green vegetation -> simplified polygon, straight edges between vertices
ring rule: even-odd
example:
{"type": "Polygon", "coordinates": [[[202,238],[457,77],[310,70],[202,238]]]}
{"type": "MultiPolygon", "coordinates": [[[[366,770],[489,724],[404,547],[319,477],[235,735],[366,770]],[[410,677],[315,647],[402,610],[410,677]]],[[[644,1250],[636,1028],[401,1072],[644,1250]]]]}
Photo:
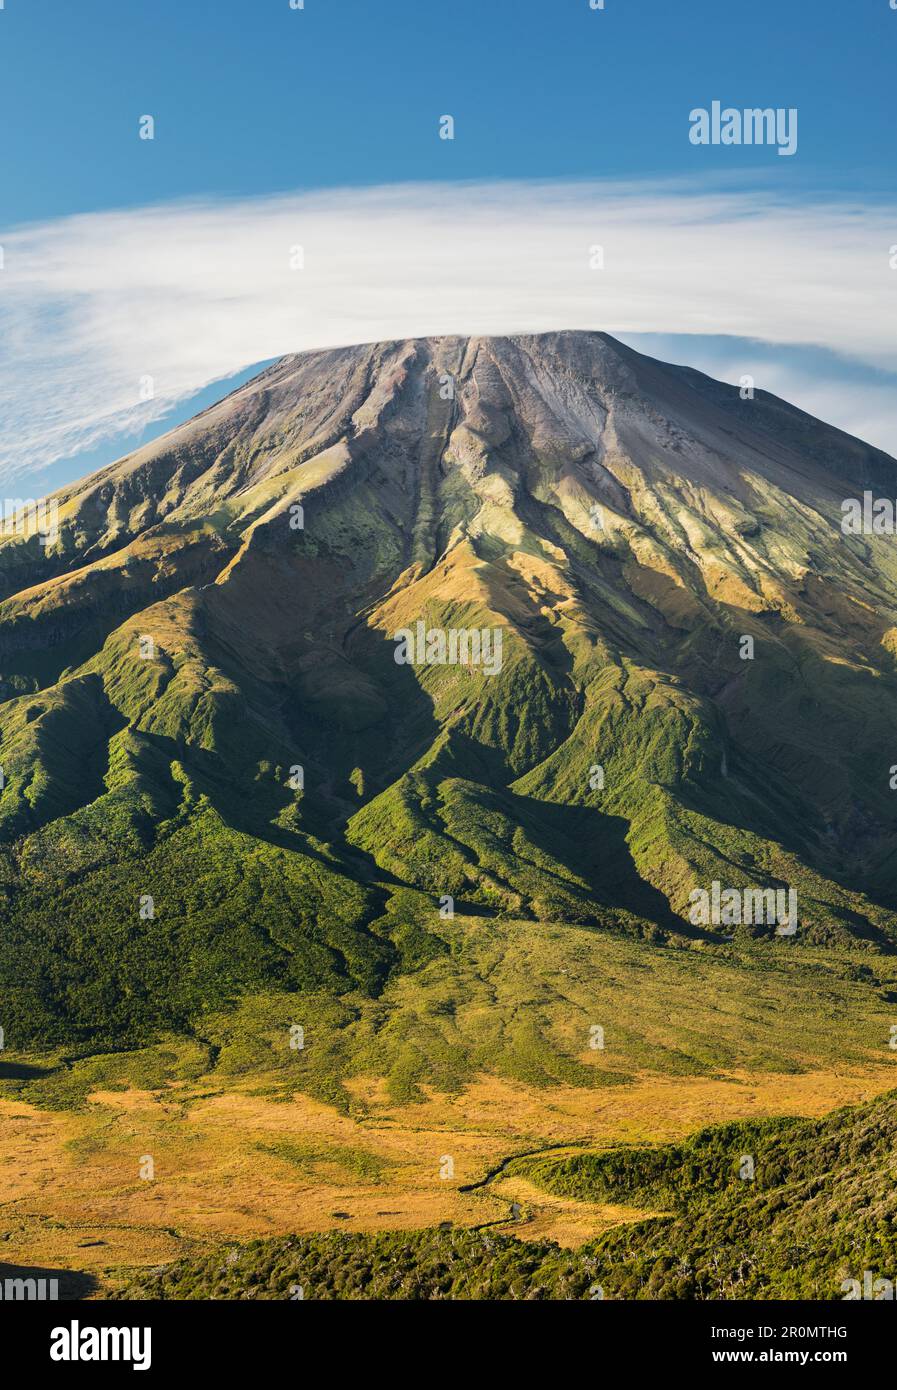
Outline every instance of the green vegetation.
{"type": "MultiPolygon", "coordinates": [[[[809,948],[795,953],[787,942],[723,947],[692,943],[658,945],[581,927],[463,916],[439,921],[436,905],[424,898],[416,907],[438,923],[441,946],[424,962],[391,978],[377,997],[357,989],[253,992],[196,1011],[190,1038],[163,1037],[156,1048],[102,1050],[95,1041],[38,1049],[13,1048],[13,1038],[0,1058],[0,1095],[16,1095],[48,1108],[81,1106],[90,1091],[127,1083],[146,1090],[195,1075],[198,1067],[215,1086],[251,1083],[269,1097],[286,1102],[301,1092],[358,1117],[365,1111],[348,1084],[356,1077],[385,1077],[389,1098],[398,1105],[420,1101],[428,1089],[454,1094],[484,1072],[547,1091],[563,1084],[603,1091],[646,1075],[714,1078],[739,1072],[782,1074],[887,1065],[897,976],[890,958],[809,948]],[[589,1038],[594,1024],[604,1028],[604,1049],[591,1050],[589,1038]],[[290,1045],[295,1024],[303,1029],[302,1049],[290,1045]]],[[[407,903],[398,917],[410,922],[416,905],[407,903]]]]}
{"type": "Polygon", "coordinates": [[[846,1280],[896,1279],[897,1262],[897,1092],[866,1106],[846,1109],[819,1121],[786,1120],[728,1125],[700,1132],[685,1144],[515,1161],[505,1172],[522,1174],[554,1193],[601,1202],[634,1204],[670,1214],[614,1228],[575,1252],[562,1250],[552,1243],[517,1240],[490,1227],[361,1235],[340,1233],[260,1241],[215,1250],[133,1278],[121,1294],[128,1298],[215,1299],[271,1299],[295,1297],[300,1286],[306,1299],[752,1299],[843,1299],[846,1280]],[[753,1178],[742,1177],[751,1158],[753,1178]]]}
{"type": "Polygon", "coordinates": [[[161,1090],[176,1081],[195,1081],[205,1074],[214,1063],[211,1049],[193,1040],[175,1036],[163,1037],[153,1046],[133,1051],[79,1056],[76,1052],[46,1051],[23,1059],[5,1051],[0,1062],[0,1096],[19,1099],[44,1110],[75,1110],[84,1108],[90,1094],[96,1091],[123,1091],[128,1089],[161,1090]]]}
{"type": "Polygon", "coordinates": [[[767,405],[756,402],[757,436],[736,401],[674,368],[661,368],[594,334],[477,345],[452,410],[432,390],[458,345],[410,343],[288,360],[198,420],[60,496],[59,539],[49,547],[9,536],[0,543],[0,997],[6,1049],[77,1059],[145,1048],[170,1033],[212,1050],[221,1072],[267,1069],[285,1096],[293,1086],[348,1109],[347,1078],[380,1074],[397,1102],[460,1087],[484,1068],[531,1085],[616,1085],[644,1068],[670,1073],[880,1056],[895,988],[897,803],[886,778],[897,708],[897,567],[884,548],[856,547],[823,521],[842,456],[876,473],[883,459],[778,406],[773,420],[791,452],[776,462],[769,453],[767,405]],[[784,942],[771,924],[697,927],[688,922],[689,891],[714,879],[739,888],[788,885],[798,890],[800,933],[784,942]],[[393,633],[416,621],[444,628],[501,628],[502,669],[395,664],[393,633]],[[603,432],[623,380],[635,430],[608,443],[603,432]],[[307,1028],[309,1047],[291,1055],[283,1043],[291,1023],[307,1028]],[[608,1029],[607,1054],[587,1053],[591,1024],[608,1029]],[[738,415],[739,467],[733,467],[728,411],[738,415]],[[826,1034],[830,1007],[846,1019],[837,1039],[826,1034]],[[740,633],[756,640],[755,660],[739,659],[740,633]],[[305,508],[305,529],[290,528],[294,499],[305,508]],[[695,1024],[692,1000],[714,1001],[695,1024]],[[676,441],[701,438],[700,459],[676,441]]]}
{"type": "Polygon", "coordinates": [[[197,1260],[182,1260],[160,1272],[139,1275],[118,1295],[127,1298],[173,1299],[289,1299],[301,1296],[307,1299],[477,1299],[583,1297],[590,1283],[587,1259],[574,1259],[554,1245],[521,1242],[492,1232],[427,1230],[370,1236],[334,1232],[319,1236],[283,1238],[220,1247],[197,1260]]]}
{"type": "Polygon", "coordinates": [[[292,1167],[313,1176],[321,1170],[336,1170],[343,1179],[355,1179],[369,1183],[378,1183],[383,1181],[388,1165],[381,1157],[362,1147],[319,1143],[305,1143],[299,1144],[282,1141],[275,1144],[261,1144],[257,1146],[260,1151],[281,1159],[292,1167]]]}
{"type": "MultiPolygon", "coordinates": [[[[55,1110],[86,1109],[92,1092],[132,1086],[163,1094],[204,1076],[286,1103],[299,1092],[361,1119],[375,1077],[396,1107],[457,1093],[485,1073],[525,1088],[610,1090],[643,1079],[870,1068],[887,1063],[897,990],[897,798],[889,785],[897,723],[897,552],[890,537],[844,537],[837,502],[858,483],[892,489],[893,460],[759,393],[747,410],[735,390],[642,357],[596,333],[381,344],[285,359],[192,422],[60,494],[57,539],[0,537],[0,1093],[55,1110]],[[773,922],[692,924],[688,897],[716,880],[728,889],[796,889],[799,933],[783,938],[773,922]],[[500,631],[501,667],[396,663],[395,633],[415,625],[500,631]],[[447,372],[457,387],[450,403],[438,393],[447,372]]],[[[828,1131],[787,1126],[723,1130],[679,1147],[523,1165],[552,1191],[639,1201],[673,1215],[611,1233],[582,1256],[475,1233],[319,1238],[257,1247],[254,1255],[183,1272],[184,1288],[274,1288],[305,1262],[311,1295],[582,1297],[595,1277],[613,1294],[702,1297],[828,1291],[836,1265],[890,1259],[890,1200],[876,1178],[891,1162],[865,1129],[869,1155],[828,1131]],[[758,1150],[753,1184],[731,1177],[737,1149],[758,1150]]],[[[273,1157],[314,1172],[325,1161],[377,1181],[370,1154],[284,1145],[273,1157]]]]}
{"type": "Polygon", "coordinates": [[[686,1144],[511,1165],[551,1191],[592,1200],[633,1203],[676,1213],[646,1225],[616,1228],[593,1248],[600,1254],[599,1275],[615,1296],[658,1298],[836,1298],[845,1279],[863,1280],[864,1270],[893,1281],[897,1269],[897,1095],[893,1092],[866,1106],[846,1109],[818,1121],[787,1120],[734,1124],[703,1131],[686,1144]]]}

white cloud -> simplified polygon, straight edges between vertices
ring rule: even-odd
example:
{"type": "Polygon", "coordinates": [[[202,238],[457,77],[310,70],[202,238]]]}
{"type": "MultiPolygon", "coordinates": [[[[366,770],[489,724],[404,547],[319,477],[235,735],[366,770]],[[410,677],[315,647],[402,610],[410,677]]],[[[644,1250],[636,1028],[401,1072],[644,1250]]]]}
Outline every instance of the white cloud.
{"type": "MultiPolygon", "coordinates": [[[[778,344],[816,345],[873,367],[897,371],[897,338],[893,330],[897,274],[889,265],[889,248],[897,239],[897,208],[821,201],[788,204],[766,190],[705,192],[681,181],[662,184],[443,184],[344,190],[240,201],[192,203],[95,214],[19,229],[1,237],[6,267],[0,273],[0,466],[10,478],[153,420],[209,383],[281,353],[354,342],[445,333],[498,333],[589,327],[615,333],[720,334],[778,344]],[[604,270],[589,269],[589,247],[604,247],[604,270]],[[140,379],[154,378],[154,402],[140,403],[140,379]],[[290,269],[291,247],[302,245],[305,269],[290,269]]],[[[883,397],[847,379],[822,392],[856,431],[868,437],[883,429],[897,445],[883,397]]]]}

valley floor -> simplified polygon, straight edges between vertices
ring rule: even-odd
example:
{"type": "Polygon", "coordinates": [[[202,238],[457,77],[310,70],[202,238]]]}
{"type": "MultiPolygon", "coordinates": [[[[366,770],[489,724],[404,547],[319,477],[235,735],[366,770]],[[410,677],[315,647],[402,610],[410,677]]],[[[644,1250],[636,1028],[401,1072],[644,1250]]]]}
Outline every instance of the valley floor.
{"type": "Polygon", "coordinates": [[[388,1101],[381,1083],[365,1079],[352,1085],[367,1114],[359,1121],[300,1094],[287,1103],[266,1097],[264,1075],[221,1089],[213,1075],[160,1090],[94,1091],[84,1110],[42,1110],[19,1100],[0,1100],[0,1166],[4,1175],[0,1227],[4,1263],[21,1268],[75,1272],[66,1286],[70,1293],[108,1292],[134,1270],[198,1253],[222,1240],[341,1229],[357,1232],[424,1228],[447,1222],[464,1227],[492,1225],[524,1239],[549,1239],[573,1248],[614,1225],[641,1219],[645,1211],[554,1196],[519,1176],[496,1175],[468,1192],[513,1155],[565,1146],[599,1148],[614,1144],[679,1139],[708,1124],[789,1114],[818,1117],[841,1105],[869,1099],[894,1086],[894,1066],[876,1065],[860,1069],[691,1077],[645,1076],[603,1092],[562,1086],[545,1090],[484,1076],[453,1098],[432,1094],[423,1102],[399,1107],[388,1101]],[[153,1160],[153,1180],[138,1176],[148,1156],[153,1160]]]}
{"type": "Polygon", "coordinates": [[[710,1125],[783,1116],[821,1117],[843,1105],[867,1101],[897,1086],[897,1052],[889,1046],[895,994],[893,958],[873,952],[825,953],[783,944],[674,950],[578,928],[474,920],[456,922],[453,952],[398,980],[377,999],[355,995],[318,1006],[308,995],[256,995],[206,1019],[194,1036],[166,1035],[134,1051],[95,1052],[74,1046],[28,1054],[0,1053],[0,1266],[70,1272],[63,1287],[74,1296],[112,1291],[138,1270],[204,1254],[222,1241],[339,1231],[357,1233],[493,1226],[508,1234],[573,1247],[662,1206],[645,1200],[622,1206],[533,1183],[529,1173],[503,1171],[511,1157],[558,1149],[600,1150],[683,1139],[710,1125]],[[290,1050],[290,1026],[298,1013],[307,1025],[304,1051],[290,1050]],[[605,1027],[603,1050],[588,1045],[596,1018],[605,1027]]]}

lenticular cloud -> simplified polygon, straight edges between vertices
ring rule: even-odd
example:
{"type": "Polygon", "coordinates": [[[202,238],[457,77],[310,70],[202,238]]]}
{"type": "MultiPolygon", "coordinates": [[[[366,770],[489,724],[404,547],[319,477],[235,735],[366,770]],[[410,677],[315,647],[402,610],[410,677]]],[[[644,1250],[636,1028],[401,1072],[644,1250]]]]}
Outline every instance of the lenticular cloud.
{"type": "Polygon", "coordinates": [[[19,229],[0,237],[0,464],[7,479],[146,424],[210,383],[282,353],[356,342],[425,335],[535,332],[564,328],[599,329],[613,333],[720,334],[772,343],[820,346],[873,366],[897,369],[897,352],[888,307],[897,287],[890,251],[896,221],[893,209],[817,202],[789,205],[761,190],[709,193],[681,184],[436,184],[332,191],[232,202],[210,201],[95,214],[19,229]]]}

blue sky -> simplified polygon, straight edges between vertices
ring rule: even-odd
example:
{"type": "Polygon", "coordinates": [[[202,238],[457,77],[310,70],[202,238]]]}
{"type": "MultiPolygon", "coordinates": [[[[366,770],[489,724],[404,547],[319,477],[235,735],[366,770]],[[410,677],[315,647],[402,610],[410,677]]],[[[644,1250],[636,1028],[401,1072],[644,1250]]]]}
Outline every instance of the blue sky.
{"type": "MultiPolygon", "coordinates": [[[[246,209],[274,195],[413,184],[455,184],[463,206],[465,180],[485,184],[539,180],[638,185],[646,190],[684,179],[695,196],[717,187],[735,198],[761,188],[765,208],[783,199],[789,211],[852,206],[881,211],[883,236],[893,204],[897,14],[885,0],[611,0],[597,12],[584,0],[308,0],[299,12],[285,0],[130,0],[6,0],[0,15],[0,243],[6,243],[15,342],[26,342],[30,378],[18,363],[15,389],[39,393],[49,373],[75,370],[41,348],[37,327],[64,337],[81,301],[94,313],[98,291],[68,278],[63,289],[34,291],[37,278],[26,256],[63,256],[73,215],[154,208],[172,203],[246,209]],[[695,147],[688,140],[688,112],[715,99],[735,107],[797,107],[800,139],[793,159],[766,147],[695,147]],[[156,119],[156,139],[139,143],[136,122],[146,112],[156,119]],[[445,112],[456,118],[455,140],[436,139],[437,120],[445,112]]],[[[98,426],[88,410],[69,440],[63,427],[65,389],[56,388],[55,445],[35,436],[33,468],[14,461],[18,477],[58,481],[114,456],[132,440],[192,411],[191,395],[250,366],[236,349],[172,373],[154,418],[123,421],[119,406],[98,426]]],[[[832,380],[822,396],[844,402],[844,422],[854,429],[867,410],[872,433],[882,430],[879,390],[895,365],[847,340],[827,342],[796,310],[793,344],[780,321],[769,337],[778,344],[769,383],[832,380]],[[840,378],[837,357],[855,362],[840,378]],[[833,353],[820,373],[818,353],[833,353]]],[[[727,319],[721,311],[702,334],[684,317],[679,330],[672,307],[655,328],[672,355],[712,369],[727,319]]],[[[635,329],[613,300],[614,322],[593,322],[640,343],[651,319],[642,314],[635,329]]],[[[262,327],[250,334],[256,361],[278,354],[290,340],[286,329],[272,334],[268,352],[262,327]]],[[[762,312],[751,316],[753,348],[733,354],[767,362],[762,312]]],[[[91,222],[93,258],[104,257],[103,237],[120,237],[120,223],[91,222]]],[[[165,380],[164,349],[154,343],[152,368],[165,380]]],[[[109,318],[96,313],[98,339],[110,335],[109,318]]]]}
{"type": "MultiPolygon", "coordinates": [[[[3,215],[6,224],[205,193],[244,195],[307,188],[442,178],[627,177],[733,167],[732,150],[696,150],[685,139],[685,112],[718,98],[734,106],[799,107],[801,122],[799,178],[840,188],[893,191],[897,18],[886,0],[611,0],[600,13],[581,0],[307,0],[304,11],[291,11],[287,0],[82,0],[7,0],[0,33],[0,114],[3,215]],[[143,112],[155,113],[158,133],[150,160],[135,161],[133,126],[143,112]],[[433,145],[433,118],[445,111],[456,115],[459,136],[451,147],[433,145]]],[[[740,149],[735,164],[766,168],[791,181],[799,174],[764,150],[740,149]]]]}

